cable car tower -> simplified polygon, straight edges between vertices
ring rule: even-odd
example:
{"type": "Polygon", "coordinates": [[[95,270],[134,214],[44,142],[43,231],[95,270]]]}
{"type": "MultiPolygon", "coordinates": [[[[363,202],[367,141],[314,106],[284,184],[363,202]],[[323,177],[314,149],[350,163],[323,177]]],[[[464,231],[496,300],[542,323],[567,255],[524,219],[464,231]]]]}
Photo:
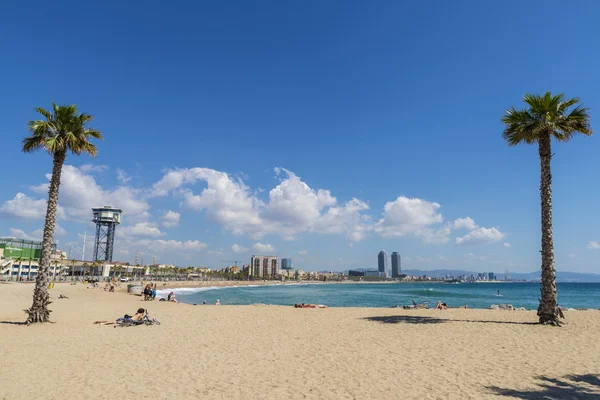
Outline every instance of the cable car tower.
{"type": "Polygon", "coordinates": [[[114,208],[110,206],[105,206],[102,208],[93,208],[93,221],[96,225],[96,231],[94,247],[93,261],[98,261],[111,262],[112,260],[116,227],[121,221],[121,216],[122,210],[114,208]]]}

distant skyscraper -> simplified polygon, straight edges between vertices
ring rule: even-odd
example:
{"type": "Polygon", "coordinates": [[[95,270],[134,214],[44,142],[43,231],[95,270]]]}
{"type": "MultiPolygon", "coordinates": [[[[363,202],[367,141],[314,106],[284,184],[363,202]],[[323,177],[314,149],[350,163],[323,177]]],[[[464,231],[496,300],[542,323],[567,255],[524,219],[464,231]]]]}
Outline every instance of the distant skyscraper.
{"type": "Polygon", "coordinates": [[[380,272],[387,273],[389,268],[389,263],[388,254],[384,251],[383,250],[379,252],[378,257],[378,271],[380,272]]]}
{"type": "Polygon", "coordinates": [[[291,258],[282,258],[281,262],[281,266],[283,270],[291,270],[293,269],[293,265],[292,260],[291,258]]]}
{"type": "Polygon", "coordinates": [[[391,256],[392,270],[392,278],[397,278],[400,276],[401,272],[401,257],[399,253],[397,252],[393,252],[391,256]]]}

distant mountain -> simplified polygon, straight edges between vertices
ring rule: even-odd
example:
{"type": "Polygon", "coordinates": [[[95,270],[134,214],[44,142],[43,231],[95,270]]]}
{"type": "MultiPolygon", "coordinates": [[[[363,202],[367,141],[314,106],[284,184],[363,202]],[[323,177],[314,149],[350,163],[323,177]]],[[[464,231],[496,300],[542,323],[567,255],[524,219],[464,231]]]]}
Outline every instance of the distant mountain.
{"type": "MultiPolygon", "coordinates": [[[[402,270],[402,273],[411,276],[419,276],[426,275],[435,278],[443,278],[448,275],[450,276],[473,275],[477,276],[478,272],[462,270],[450,270],[440,269],[438,270],[427,271],[419,270],[402,270]]],[[[600,282],[600,274],[588,273],[580,273],[564,271],[557,271],[557,282],[600,282]]],[[[535,272],[525,273],[520,273],[510,272],[509,274],[511,279],[520,280],[526,280],[535,281],[541,279],[541,269],[535,272]]],[[[503,280],[504,278],[504,272],[498,272],[496,274],[497,278],[503,280]]]]}
{"type": "MultiPolygon", "coordinates": [[[[557,271],[556,276],[557,282],[600,282],[600,274],[588,273],[580,273],[564,271],[557,271]]],[[[541,270],[534,272],[521,274],[519,273],[510,273],[511,279],[538,280],[541,278],[541,270]]]]}

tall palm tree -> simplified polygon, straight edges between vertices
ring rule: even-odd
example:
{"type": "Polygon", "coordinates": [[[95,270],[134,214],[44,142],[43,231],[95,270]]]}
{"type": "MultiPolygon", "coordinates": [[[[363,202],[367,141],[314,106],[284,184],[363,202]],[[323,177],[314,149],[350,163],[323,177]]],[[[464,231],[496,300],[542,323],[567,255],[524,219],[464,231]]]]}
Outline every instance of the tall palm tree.
{"type": "Polygon", "coordinates": [[[560,310],[557,303],[557,294],[555,277],[553,235],[552,230],[552,219],[551,160],[552,156],[551,147],[552,137],[559,142],[566,142],[576,134],[591,135],[590,116],[587,109],[581,106],[579,98],[568,99],[562,94],[552,95],[549,91],[542,95],[525,94],[523,99],[527,107],[521,111],[511,107],[502,118],[505,128],[503,136],[511,147],[522,143],[538,145],[541,168],[541,182],[540,186],[541,202],[541,248],[542,264],[541,297],[540,305],[538,312],[540,323],[560,326],[559,319],[560,310]]]}
{"type": "Polygon", "coordinates": [[[43,236],[41,253],[31,309],[27,310],[28,315],[27,323],[45,322],[49,321],[50,310],[47,308],[50,303],[48,289],[48,272],[50,263],[58,203],[59,191],[62,168],[69,150],[75,155],[87,153],[94,157],[97,153],[96,146],[89,141],[93,138],[102,139],[101,133],[97,130],[85,127],[93,118],[90,114],[79,113],[75,105],[58,106],[53,102],[51,112],[43,108],[34,109],[45,119],[29,121],[28,128],[32,135],[23,139],[23,152],[32,152],[39,149],[47,151],[53,158],[53,167],[50,181],[46,215],[43,236]]]}

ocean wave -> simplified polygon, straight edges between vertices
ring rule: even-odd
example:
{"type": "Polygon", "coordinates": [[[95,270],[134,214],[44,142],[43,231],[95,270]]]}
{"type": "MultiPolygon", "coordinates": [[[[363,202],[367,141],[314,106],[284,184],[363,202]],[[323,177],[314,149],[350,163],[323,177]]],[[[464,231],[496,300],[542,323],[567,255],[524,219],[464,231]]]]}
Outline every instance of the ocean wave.
{"type": "Polygon", "coordinates": [[[172,292],[177,295],[177,294],[184,295],[188,295],[202,292],[206,291],[226,289],[237,288],[252,288],[259,287],[280,286],[284,284],[279,283],[275,283],[277,284],[257,285],[253,284],[249,285],[241,285],[219,286],[197,287],[191,287],[171,288],[161,289],[157,290],[157,295],[167,295],[172,292]]]}

